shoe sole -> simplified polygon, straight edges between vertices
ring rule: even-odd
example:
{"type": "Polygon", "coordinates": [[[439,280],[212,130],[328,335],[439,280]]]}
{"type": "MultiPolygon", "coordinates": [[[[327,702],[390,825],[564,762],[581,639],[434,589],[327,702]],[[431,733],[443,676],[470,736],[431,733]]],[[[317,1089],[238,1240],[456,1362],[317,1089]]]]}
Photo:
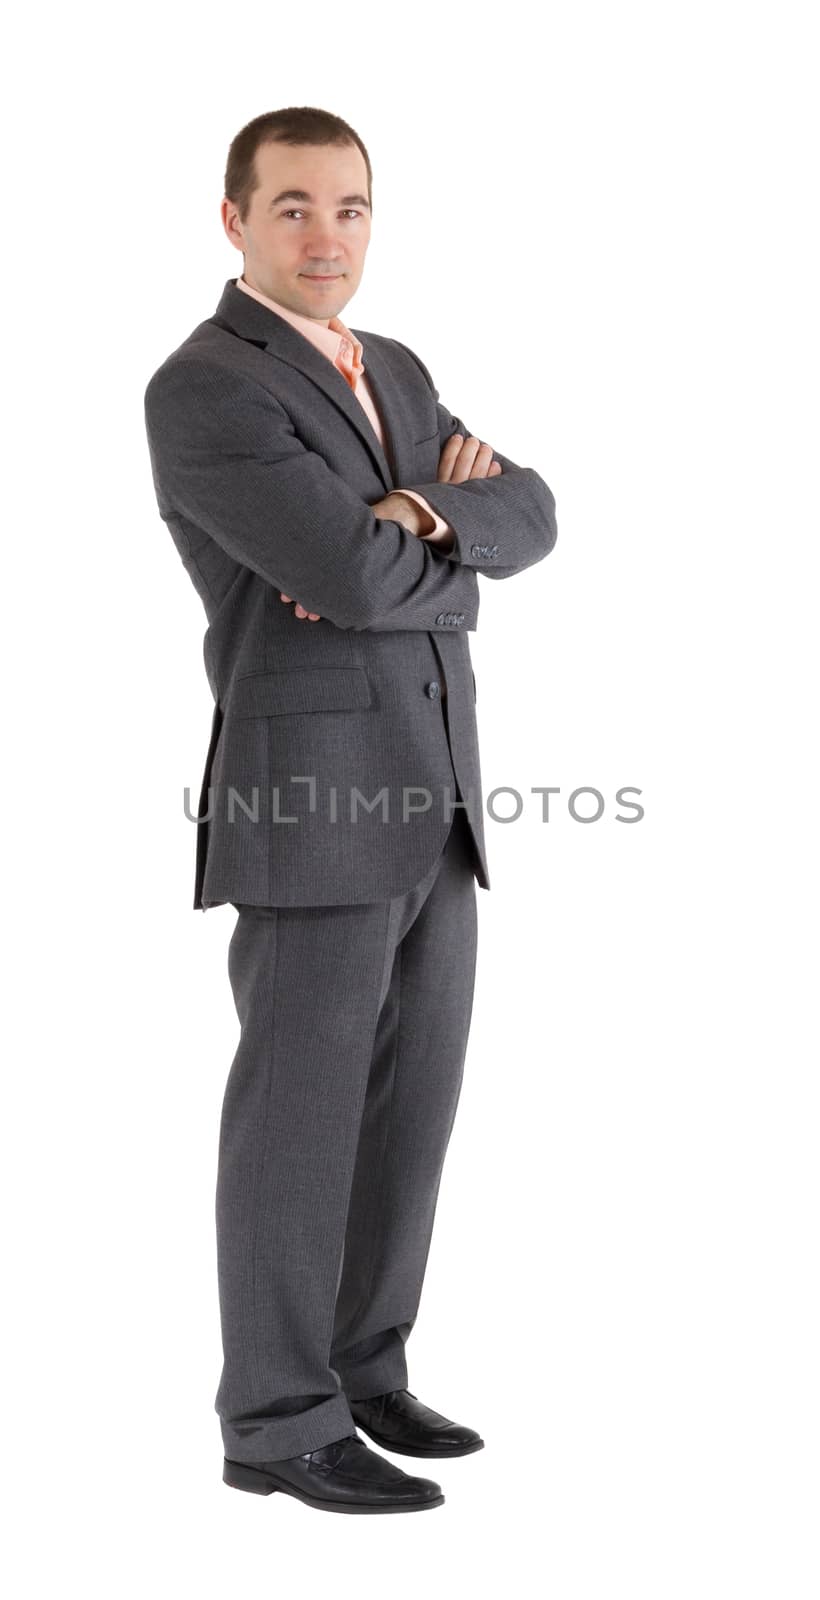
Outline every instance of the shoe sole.
{"type": "Polygon", "coordinates": [[[223,1469],[223,1481],[231,1487],[260,1495],[282,1492],[315,1509],[344,1513],[394,1513],[418,1511],[435,1507],[444,1503],[444,1494],[419,1501],[383,1503],[337,1501],[309,1496],[292,1485],[277,1479],[270,1472],[244,1465],[225,1458],[223,1469]]]}
{"type": "Polygon", "coordinates": [[[447,1459],[467,1455],[485,1447],[485,1441],[481,1439],[473,1443],[444,1451],[434,1451],[387,1441],[358,1420],[355,1425],[358,1430],[364,1433],[383,1449],[404,1455],[427,1459],[447,1459]]]}

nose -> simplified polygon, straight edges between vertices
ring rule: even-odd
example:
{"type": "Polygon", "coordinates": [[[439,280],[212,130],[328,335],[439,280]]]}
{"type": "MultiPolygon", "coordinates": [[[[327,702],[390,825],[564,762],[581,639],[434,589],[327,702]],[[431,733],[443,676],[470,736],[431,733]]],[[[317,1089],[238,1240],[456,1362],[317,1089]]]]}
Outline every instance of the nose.
{"type": "Polygon", "coordinates": [[[341,223],[321,222],[317,217],[307,234],[307,247],[309,255],[313,258],[330,263],[340,259],[343,253],[344,244],[341,223]]]}

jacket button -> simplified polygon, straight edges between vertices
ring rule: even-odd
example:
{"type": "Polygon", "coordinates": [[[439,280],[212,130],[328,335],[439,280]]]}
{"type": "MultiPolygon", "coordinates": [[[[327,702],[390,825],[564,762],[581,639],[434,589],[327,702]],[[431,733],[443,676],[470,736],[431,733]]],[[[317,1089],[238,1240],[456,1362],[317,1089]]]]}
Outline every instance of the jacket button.
{"type": "Polygon", "coordinates": [[[440,690],[439,684],[435,679],[426,686],[426,693],[432,700],[438,697],[440,690]]]}

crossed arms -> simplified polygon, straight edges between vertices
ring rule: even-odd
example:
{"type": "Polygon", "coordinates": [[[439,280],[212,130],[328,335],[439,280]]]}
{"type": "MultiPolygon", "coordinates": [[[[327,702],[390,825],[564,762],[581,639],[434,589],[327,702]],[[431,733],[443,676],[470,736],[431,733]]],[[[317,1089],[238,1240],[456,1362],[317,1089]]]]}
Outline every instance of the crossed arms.
{"type": "MultiPolygon", "coordinates": [[[[322,457],[298,439],[286,410],[265,387],[244,376],[188,355],[164,365],[154,374],[145,391],[145,420],[160,514],[166,521],[182,515],[212,538],[232,559],[254,571],[279,592],[298,596],[302,606],[343,628],[372,631],[476,629],[479,605],[477,569],[495,577],[510,576],[544,558],[556,540],[554,497],[538,474],[494,453],[503,470],[494,476],[413,486],[446,519],[454,533],[450,549],[427,543],[394,515],[379,516],[322,457]]],[[[456,431],[467,437],[465,426],[441,405],[426,367],[410,352],[437,398],[440,451],[456,431]]],[[[408,510],[415,502],[404,500],[395,510],[408,510]]]]}
{"type": "MultiPolygon", "coordinates": [[[[397,520],[415,535],[448,552],[454,548],[454,532],[447,523],[433,514],[429,505],[415,490],[393,490],[370,506],[376,517],[397,520]]],[[[492,459],[492,447],[476,438],[463,439],[459,434],[452,434],[441,453],[437,481],[460,482],[470,477],[485,477],[502,470],[499,462],[492,459]]],[[[301,620],[321,620],[317,613],[309,612],[297,600],[294,615],[301,620]]],[[[280,599],[289,604],[292,597],[282,592],[280,599]]]]}

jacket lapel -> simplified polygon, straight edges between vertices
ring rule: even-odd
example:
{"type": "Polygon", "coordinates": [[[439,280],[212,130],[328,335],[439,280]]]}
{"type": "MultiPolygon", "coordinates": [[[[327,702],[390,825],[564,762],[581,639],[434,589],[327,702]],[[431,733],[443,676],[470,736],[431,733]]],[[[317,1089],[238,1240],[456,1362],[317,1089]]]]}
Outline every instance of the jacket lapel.
{"type": "Polygon", "coordinates": [[[365,374],[374,397],[385,435],[386,455],[363,408],[340,371],[286,320],[236,287],[235,280],[228,280],[214,316],[210,320],[264,349],[276,358],[293,367],[314,383],[356,431],[371,454],[388,492],[411,476],[408,457],[406,415],[400,390],[382,353],[371,344],[367,334],[350,329],[362,343],[365,374]]]}

